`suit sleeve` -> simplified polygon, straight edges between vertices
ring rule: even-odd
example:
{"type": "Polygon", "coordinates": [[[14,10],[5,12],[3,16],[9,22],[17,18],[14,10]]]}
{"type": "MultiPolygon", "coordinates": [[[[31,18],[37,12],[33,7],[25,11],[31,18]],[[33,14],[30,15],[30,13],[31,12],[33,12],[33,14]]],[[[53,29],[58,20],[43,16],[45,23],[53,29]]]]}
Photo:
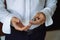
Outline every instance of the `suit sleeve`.
{"type": "Polygon", "coordinates": [[[54,12],[56,9],[57,0],[47,0],[46,3],[45,8],[39,12],[43,12],[46,16],[45,26],[49,26],[49,25],[53,24],[52,15],[53,17],[54,12]]]}

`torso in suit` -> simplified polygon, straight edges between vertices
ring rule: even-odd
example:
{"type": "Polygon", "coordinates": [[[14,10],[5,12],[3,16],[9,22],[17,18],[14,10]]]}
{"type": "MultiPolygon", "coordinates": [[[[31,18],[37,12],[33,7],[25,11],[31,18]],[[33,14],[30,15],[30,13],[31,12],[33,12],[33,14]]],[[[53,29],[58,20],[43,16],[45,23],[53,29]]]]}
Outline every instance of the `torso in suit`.
{"type": "MultiPolygon", "coordinates": [[[[2,30],[4,33],[9,34],[11,33],[11,29],[10,24],[11,18],[15,16],[15,17],[19,18],[24,25],[27,25],[29,22],[30,19],[31,21],[36,13],[37,12],[43,12],[46,16],[45,26],[48,26],[52,24],[53,23],[52,18],[51,18],[56,8],[56,5],[57,1],[55,0],[46,0],[48,1],[44,0],[6,0],[7,8],[7,9],[6,11],[3,1],[4,3],[4,0],[0,0],[0,10],[1,8],[0,13],[1,13],[0,16],[1,14],[0,19],[1,19],[0,22],[2,22],[3,23],[2,30]],[[4,14],[4,15],[3,16],[3,14],[4,14]]],[[[41,25],[34,25],[30,27],[30,30],[32,30],[40,26],[41,25]]]]}

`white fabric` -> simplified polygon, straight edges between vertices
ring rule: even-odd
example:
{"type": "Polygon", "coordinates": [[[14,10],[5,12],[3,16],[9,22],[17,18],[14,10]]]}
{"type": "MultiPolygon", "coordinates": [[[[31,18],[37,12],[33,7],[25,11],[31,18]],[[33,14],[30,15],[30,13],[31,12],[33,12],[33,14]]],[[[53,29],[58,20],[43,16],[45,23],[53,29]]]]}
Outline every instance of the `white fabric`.
{"type": "MultiPolygon", "coordinates": [[[[14,17],[14,16],[19,18],[24,25],[28,25],[30,20],[32,20],[34,16],[35,16],[37,12],[42,12],[46,15],[46,19],[45,26],[48,26],[52,24],[53,23],[52,16],[56,8],[56,6],[57,0],[48,0],[46,1],[46,5],[45,4],[45,0],[6,0],[7,4],[7,7],[8,11],[3,7],[5,7],[3,3],[4,1],[5,0],[0,0],[0,22],[2,22],[3,23],[2,30],[4,33],[9,34],[11,33],[10,24],[12,17],[14,17]],[[47,7],[44,8],[45,5],[47,7]]],[[[33,29],[39,26],[40,25],[32,25],[30,29],[33,29]]]]}
{"type": "Polygon", "coordinates": [[[5,40],[5,36],[1,36],[1,40],[5,40]]]}

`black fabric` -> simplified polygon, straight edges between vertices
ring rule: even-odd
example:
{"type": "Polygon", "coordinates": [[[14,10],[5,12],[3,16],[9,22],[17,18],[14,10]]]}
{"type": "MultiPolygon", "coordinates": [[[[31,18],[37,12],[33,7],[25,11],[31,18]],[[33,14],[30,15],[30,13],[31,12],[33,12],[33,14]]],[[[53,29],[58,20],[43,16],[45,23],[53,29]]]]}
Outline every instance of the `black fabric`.
{"type": "Polygon", "coordinates": [[[57,0],[57,7],[55,12],[53,16],[53,25],[52,25],[48,27],[47,26],[47,31],[49,31],[60,30],[60,0],[57,0]]]}
{"type": "Polygon", "coordinates": [[[40,27],[38,27],[28,32],[28,31],[18,31],[14,29],[13,27],[11,28],[11,34],[6,34],[6,37],[5,40],[44,40],[45,37],[45,34],[46,34],[46,27],[43,25],[40,26],[40,27]],[[30,32],[31,32],[31,33],[30,32]],[[30,33],[30,34],[29,34],[30,33]]]}

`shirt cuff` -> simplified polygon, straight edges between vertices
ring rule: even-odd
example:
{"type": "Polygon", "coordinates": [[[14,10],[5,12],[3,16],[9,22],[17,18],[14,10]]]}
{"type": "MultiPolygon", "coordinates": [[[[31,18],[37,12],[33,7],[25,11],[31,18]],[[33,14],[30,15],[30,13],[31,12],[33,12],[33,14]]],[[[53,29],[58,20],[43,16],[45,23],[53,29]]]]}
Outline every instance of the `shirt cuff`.
{"type": "Polygon", "coordinates": [[[46,19],[45,24],[46,27],[52,25],[53,23],[52,17],[51,14],[50,16],[51,12],[50,8],[46,7],[46,8],[40,11],[41,12],[42,12],[46,15],[46,19]]]}
{"type": "Polygon", "coordinates": [[[11,32],[10,24],[12,17],[15,17],[11,14],[9,15],[4,19],[1,21],[3,21],[2,32],[6,34],[10,34],[11,32]]]}

